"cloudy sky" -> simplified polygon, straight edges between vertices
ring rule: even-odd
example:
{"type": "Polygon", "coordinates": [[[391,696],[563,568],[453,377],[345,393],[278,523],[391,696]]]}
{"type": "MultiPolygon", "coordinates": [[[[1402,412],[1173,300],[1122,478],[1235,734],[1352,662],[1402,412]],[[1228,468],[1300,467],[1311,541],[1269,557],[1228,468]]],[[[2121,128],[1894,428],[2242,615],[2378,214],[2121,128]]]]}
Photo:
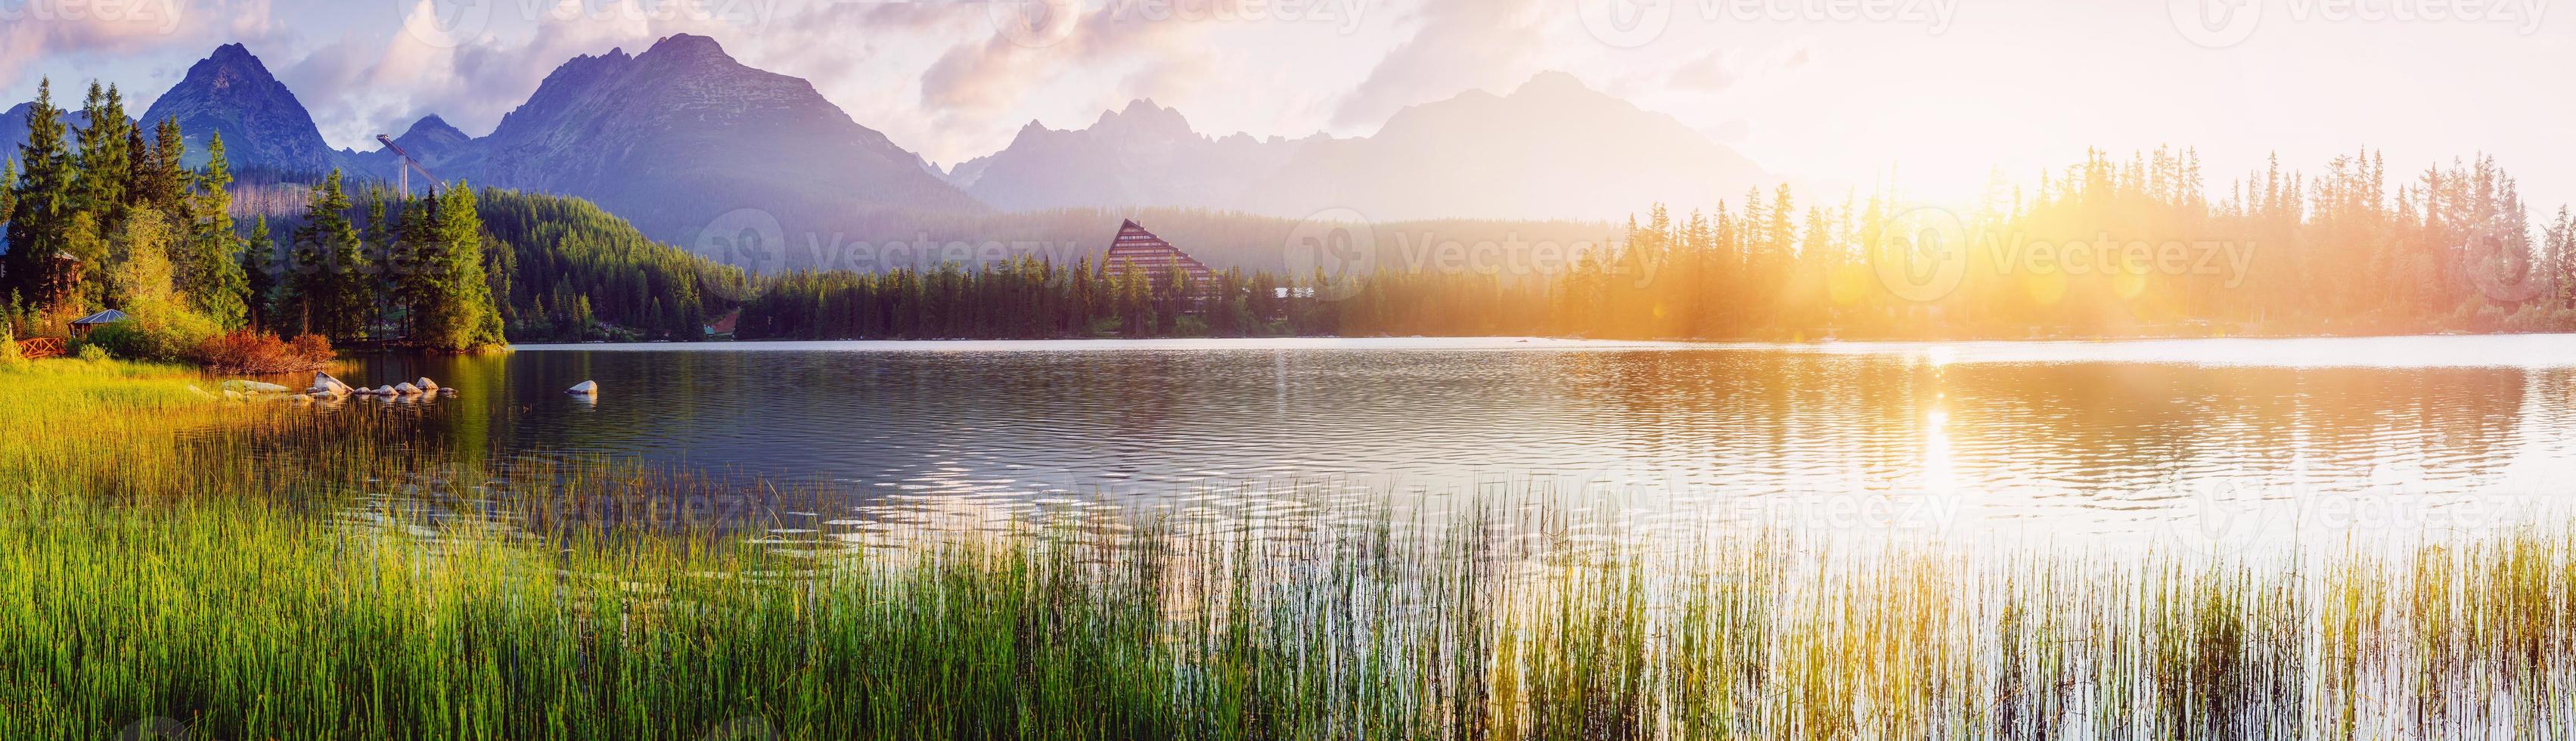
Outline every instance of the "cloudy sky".
{"type": "Polygon", "coordinates": [[[622,47],[633,53],[671,32],[707,33],[747,64],[807,79],[857,120],[943,164],[995,151],[1027,120],[1074,128],[1135,97],[1179,108],[1203,133],[1369,134],[1396,109],[1478,88],[1504,92],[1542,70],[1566,70],[1593,86],[1674,117],[1800,182],[1870,188],[1893,183],[1917,197],[1971,194],[1997,171],[2019,181],[2099,147],[2121,153],[2164,145],[2197,147],[2217,191],[2274,152],[2288,165],[2315,169],[2334,154],[2377,147],[2397,172],[2487,151],[2520,177],[2527,195],[2549,207],[2576,196],[2575,97],[2556,81],[2576,65],[2576,20],[2551,17],[2546,0],[1354,0],[55,0],[0,0],[0,94],[23,101],[41,76],[115,82],[146,103],[220,42],[244,42],[297,92],[334,146],[358,147],[429,112],[481,136],[567,57],[622,47]]]}

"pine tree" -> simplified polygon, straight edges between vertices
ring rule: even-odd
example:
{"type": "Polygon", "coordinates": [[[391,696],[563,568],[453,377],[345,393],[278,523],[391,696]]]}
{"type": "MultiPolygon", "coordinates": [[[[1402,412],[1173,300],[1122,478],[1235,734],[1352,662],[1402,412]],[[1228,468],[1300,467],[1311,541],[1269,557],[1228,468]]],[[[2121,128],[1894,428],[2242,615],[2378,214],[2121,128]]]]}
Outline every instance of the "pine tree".
{"type": "Polygon", "coordinates": [[[77,207],[97,215],[102,232],[118,232],[131,205],[127,199],[127,188],[131,183],[133,161],[128,149],[130,138],[120,93],[112,86],[103,88],[93,81],[84,104],[87,125],[77,132],[78,149],[75,182],[77,207]]]}
{"type": "Polygon", "coordinates": [[[195,196],[188,212],[194,214],[194,227],[189,239],[187,268],[181,288],[207,315],[227,330],[245,325],[249,311],[246,298],[249,289],[247,276],[242,266],[243,245],[230,214],[231,200],[228,189],[231,177],[223,143],[218,132],[209,142],[210,159],[203,173],[193,179],[203,189],[195,196]]]}
{"type": "Polygon", "coordinates": [[[0,156],[0,218],[4,218],[13,211],[16,198],[16,160],[13,152],[8,156],[0,156]]]}
{"type": "Polygon", "coordinates": [[[248,326],[266,329],[274,322],[275,305],[274,296],[278,288],[275,273],[275,244],[264,215],[256,218],[250,237],[241,253],[241,269],[245,277],[243,300],[246,309],[248,326]]]}
{"type": "Polygon", "coordinates": [[[191,185],[191,177],[182,163],[187,149],[182,130],[175,119],[164,118],[155,128],[155,143],[148,148],[140,145],[140,126],[128,128],[136,133],[128,139],[133,145],[132,159],[134,163],[128,200],[137,205],[159,209],[166,213],[181,213],[187,206],[186,197],[191,185]]]}
{"type": "Polygon", "coordinates": [[[6,231],[7,252],[0,256],[0,286],[41,306],[56,300],[52,258],[67,247],[66,229],[76,208],[73,202],[73,176],[62,113],[51,101],[49,80],[42,80],[27,118],[28,140],[19,147],[18,167],[6,231]]]}
{"type": "MultiPolygon", "coordinates": [[[[414,339],[435,350],[459,351],[503,343],[502,328],[483,269],[483,226],[477,210],[476,196],[467,184],[460,182],[437,197],[427,258],[419,269],[424,275],[414,283],[428,294],[420,297],[422,309],[414,339]]],[[[579,310],[587,324],[588,298],[583,296],[579,310]]]]}
{"type": "Polygon", "coordinates": [[[316,186],[303,225],[294,234],[294,261],[287,281],[288,305],[295,316],[290,317],[303,331],[321,334],[338,344],[360,338],[367,331],[375,302],[374,281],[356,229],[347,214],[351,201],[343,189],[341,172],[333,170],[323,184],[316,186]]]}
{"type": "Polygon", "coordinates": [[[418,197],[405,199],[392,232],[392,241],[385,250],[387,271],[392,277],[392,304],[401,309],[403,330],[407,336],[420,337],[431,315],[446,298],[439,282],[441,275],[429,262],[431,256],[436,254],[436,211],[439,204],[436,191],[418,197]]]}

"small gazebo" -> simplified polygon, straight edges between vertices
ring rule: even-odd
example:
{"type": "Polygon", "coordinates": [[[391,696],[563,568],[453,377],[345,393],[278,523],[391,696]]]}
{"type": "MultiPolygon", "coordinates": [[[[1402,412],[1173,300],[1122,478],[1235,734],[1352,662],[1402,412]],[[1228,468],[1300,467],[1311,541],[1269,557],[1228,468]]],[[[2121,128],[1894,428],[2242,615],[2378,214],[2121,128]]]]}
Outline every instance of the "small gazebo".
{"type": "Polygon", "coordinates": [[[83,338],[100,326],[130,320],[130,316],[118,310],[108,309],[74,320],[69,324],[73,336],[83,338]]]}

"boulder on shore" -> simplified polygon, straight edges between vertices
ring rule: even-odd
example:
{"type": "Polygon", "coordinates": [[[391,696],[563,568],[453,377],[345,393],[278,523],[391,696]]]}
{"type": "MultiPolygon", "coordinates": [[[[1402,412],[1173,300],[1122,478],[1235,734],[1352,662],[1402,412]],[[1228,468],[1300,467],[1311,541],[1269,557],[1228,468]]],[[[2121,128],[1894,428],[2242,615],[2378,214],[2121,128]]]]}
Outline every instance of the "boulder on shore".
{"type": "Polygon", "coordinates": [[[336,399],[345,397],[354,393],[361,391],[348,385],[325,372],[316,372],[311,388],[306,393],[315,396],[325,396],[336,399]]]}
{"type": "Polygon", "coordinates": [[[247,394],[267,394],[282,393],[288,391],[286,387],[278,384],[246,380],[226,380],[221,385],[222,389],[241,392],[247,394]]]}
{"type": "Polygon", "coordinates": [[[586,380],[575,385],[568,389],[567,393],[576,395],[593,396],[597,395],[598,391],[598,386],[594,381],[586,380]]]}

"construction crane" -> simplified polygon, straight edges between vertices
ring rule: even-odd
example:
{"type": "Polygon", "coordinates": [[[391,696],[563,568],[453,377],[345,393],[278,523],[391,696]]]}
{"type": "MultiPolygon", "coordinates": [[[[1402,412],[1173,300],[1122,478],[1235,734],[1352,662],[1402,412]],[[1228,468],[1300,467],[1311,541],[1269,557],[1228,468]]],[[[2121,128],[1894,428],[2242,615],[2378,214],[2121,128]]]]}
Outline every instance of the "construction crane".
{"type": "Polygon", "coordinates": [[[431,190],[434,195],[440,181],[407,152],[397,145],[389,135],[379,134],[376,138],[387,148],[397,156],[402,166],[398,168],[398,192],[410,194],[409,182],[411,173],[416,171],[431,184],[431,190]]]}

